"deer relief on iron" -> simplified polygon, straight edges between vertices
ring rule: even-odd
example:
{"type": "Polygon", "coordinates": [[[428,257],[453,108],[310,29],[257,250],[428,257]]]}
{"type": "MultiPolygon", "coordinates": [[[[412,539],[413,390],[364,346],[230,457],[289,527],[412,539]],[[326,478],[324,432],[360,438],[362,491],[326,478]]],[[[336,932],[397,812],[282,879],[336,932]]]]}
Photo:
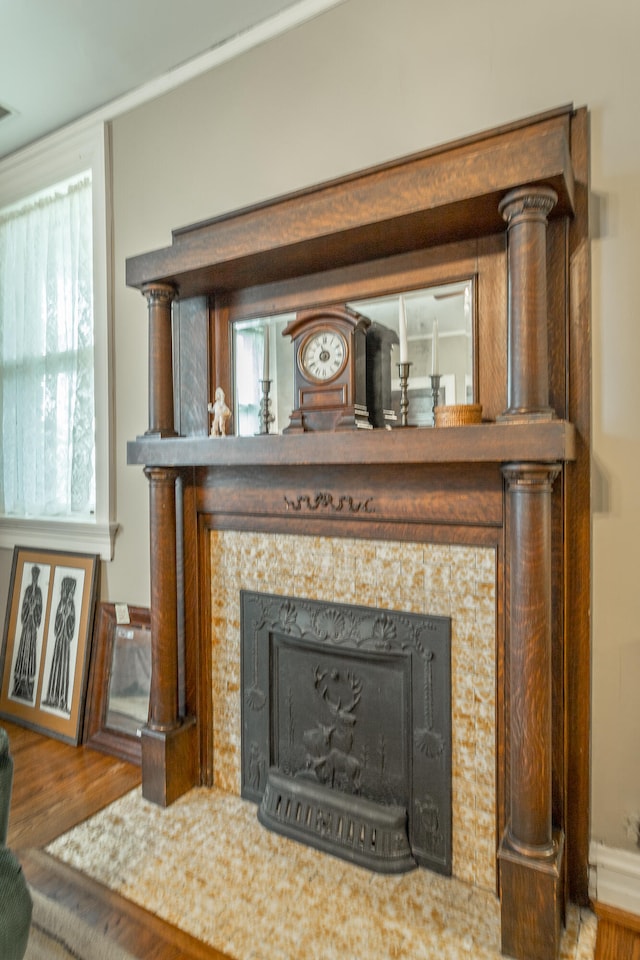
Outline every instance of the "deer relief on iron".
{"type": "Polygon", "coordinates": [[[306,752],[305,769],[316,777],[319,782],[328,787],[356,795],[360,793],[362,777],[362,764],[353,753],[354,729],[357,720],[356,711],[362,695],[362,682],[351,669],[341,670],[335,667],[323,669],[318,665],[314,672],[314,689],[327,710],[329,723],[319,721],[312,727],[303,732],[303,741],[306,752]]]}

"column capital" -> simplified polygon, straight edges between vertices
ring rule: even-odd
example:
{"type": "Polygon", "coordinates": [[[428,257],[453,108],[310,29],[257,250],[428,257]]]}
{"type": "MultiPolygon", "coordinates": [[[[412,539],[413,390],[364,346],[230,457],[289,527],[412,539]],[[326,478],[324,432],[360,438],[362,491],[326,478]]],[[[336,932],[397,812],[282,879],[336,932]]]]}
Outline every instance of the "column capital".
{"type": "Polygon", "coordinates": [[[517,487],[534,491],[538,489],[545,490],[551,487],[562,469],[562,465],[558,462],[540,463],[526,461],[520,462],[503,463],[501,469],[503,475],[509,487],[517,487]]]}
{"type": "Polygon", "coordinates": [[[160,302],[171,303],[176,297],[178,293],[177,288],[172,284],[160,282],[150,282],[145,284],[141,288],[141,292],[148,302],[160,302]]]}
{"type": "Polygon", "coordinates": [[[524,219],[537,219],[546,221],[549,214],[558,201],[557,193],[550,187],[525,186],[513,190],[506,194],[500,202],[498,207],[500,214],[510,227],[514,222],[524,219]]]}
{"type": "Polygon", "coordinates": [[[143,471],[148,480],[158,484],[167,484],[174,485],[180,472],[175,468],[163,466],[150,466],[148,465],[143,468],[143,471]]]}

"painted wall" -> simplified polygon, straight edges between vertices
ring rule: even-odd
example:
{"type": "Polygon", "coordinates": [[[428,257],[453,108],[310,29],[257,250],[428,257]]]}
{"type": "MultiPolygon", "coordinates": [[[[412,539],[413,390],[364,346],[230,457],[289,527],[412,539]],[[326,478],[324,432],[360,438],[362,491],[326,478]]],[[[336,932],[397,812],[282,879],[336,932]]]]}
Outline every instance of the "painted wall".
{"type": "MultiPolygon", "coordinates": [[[[590,108],[592,134],[593,242],[593,492],[594,496],[592,836],[614,846],[635,849],[625,821],[640,815],[640,694],[640,587],[640,508],[637,479],[640,468],[640,379],[636,369],[640,356],[637,267],[640,257],[640,65],[637,58],[640,6],[635,0],[542,0],[526,7],[511,0],[449,0],[446,4],[416,0],[349,0],[314,20],[115,120],[113,127],[115,292],[115,362],[118,538],[114,563],[103,565],[103,599],[149,605],[147,483],[140,469],[126,466],[126,442],[147,429],[147,306],[139,294],[124,287],[125,258],[170,244],[171,229],[570,102],[590,108]]],[[[5,595],[11,556],[0,555],[0,592],[5,595]]]]}

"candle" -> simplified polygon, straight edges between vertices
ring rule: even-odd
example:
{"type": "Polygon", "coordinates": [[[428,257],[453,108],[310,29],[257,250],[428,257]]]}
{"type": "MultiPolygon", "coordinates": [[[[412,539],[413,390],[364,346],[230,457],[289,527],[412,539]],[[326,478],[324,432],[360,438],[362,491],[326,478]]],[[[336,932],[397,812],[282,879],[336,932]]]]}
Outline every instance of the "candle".
{"type": "Polygon", "coordinates": [[[439,363],[438,356],[438,323],[437,318],[433,321],[432,340],[432,367],[431,374],[436,376],[439,372],[438,367],[439,363]]]}
{"type": "Polygon", "coordinates": [[[400,356],[400,363],[408,363],[407,329],[406,314],[404,298],[401,294],[399,300],[399,334],[400,356]]]}
{"type": "Polygon", "coordinates": [[[263,375],[262,379],[267,382],[270,378],[269,376],[270,360],[270,331],[268,326],[265,326],[264,331],[264,342],[263,365],[263,375]]]}

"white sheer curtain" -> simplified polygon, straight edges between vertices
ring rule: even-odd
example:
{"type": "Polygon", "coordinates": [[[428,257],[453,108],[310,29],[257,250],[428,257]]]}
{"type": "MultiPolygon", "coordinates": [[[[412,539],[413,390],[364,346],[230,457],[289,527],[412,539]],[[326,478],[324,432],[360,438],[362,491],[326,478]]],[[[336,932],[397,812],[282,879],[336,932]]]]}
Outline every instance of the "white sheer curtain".
{"type": "Polygon", "coordinates": [[[1,413],[0,514],[29,517],[88,518],[95,510],[95,431],[93,366],[93,316],[92,195],[90,175],[55,189],[54,193],[0,214],[0,395],[1,413]]]}
{"type": "Polygon", "coordinates": [[[236,359],[236,374],[235,378],[236,388],[236,433],[241,436],[250,436],[260,431],[259,415],[261,394],[259,381],[263,371],[262,362],[264,350],[264,338],[268,330],[261,319],[253,326],[245,328],[238,323],[235,332],[235,342],[234,351],[236,359]]]}

